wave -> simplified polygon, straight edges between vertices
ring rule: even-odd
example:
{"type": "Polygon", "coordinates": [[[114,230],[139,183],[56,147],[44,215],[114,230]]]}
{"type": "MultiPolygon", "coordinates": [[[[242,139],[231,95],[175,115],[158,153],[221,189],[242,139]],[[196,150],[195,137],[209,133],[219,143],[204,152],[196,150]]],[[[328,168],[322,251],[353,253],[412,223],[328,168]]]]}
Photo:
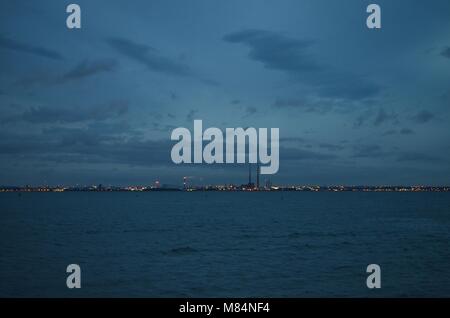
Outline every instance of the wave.
{"type": "Polygon", "coordinates": [[[189,254],[196,253],[199,251],[189,246],[184,246],[186,247],[180,247],[171,249],[167,252],[164,254],[177,255],[184,255],[189,254]]]}

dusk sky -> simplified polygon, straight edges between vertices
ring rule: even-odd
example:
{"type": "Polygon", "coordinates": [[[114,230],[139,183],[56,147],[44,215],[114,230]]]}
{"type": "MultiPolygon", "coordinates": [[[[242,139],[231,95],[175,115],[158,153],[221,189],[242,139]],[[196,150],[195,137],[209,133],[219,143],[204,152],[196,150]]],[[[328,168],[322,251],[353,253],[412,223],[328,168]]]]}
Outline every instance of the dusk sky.
{"type": "Polygon", "coordinates": [[[0,185],[51,184],[133,184],[150,185],[157,179],[166,184],[181,184],[183,176],[188,176],[193,184],[247,182],[247,166],[227,165],[175,165],[170,158],[172,130],[178,126],[193,130],[193,119],[202,119],[204,127],[253,127],[280,128],[280,171],[269,177],[274,184],[413,184],[450,185],[450,0],[420,1],[319,1],[315,0],[271,1],[224,0],[184,1],[34,1],[0,0],[0,185]],[[372,31],[366,27],[366,6],[371,3],[380,4],[382,12],[382,29],[372,31]],[[82,14],[82,28],[70,30],[66,27],[66,6],[71,3],[80,4],[82,14]]]}

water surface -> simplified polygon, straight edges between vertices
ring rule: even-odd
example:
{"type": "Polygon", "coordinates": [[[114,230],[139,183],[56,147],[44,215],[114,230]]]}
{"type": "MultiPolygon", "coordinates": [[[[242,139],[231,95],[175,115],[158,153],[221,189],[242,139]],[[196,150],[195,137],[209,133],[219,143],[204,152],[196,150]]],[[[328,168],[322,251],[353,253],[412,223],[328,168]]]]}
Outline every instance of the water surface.
{"type": "Polygon", "coordinates": [[[150,297],[326,297],[343,296],[375,297],[406,296],[411,297],[450,296],[450,193],[342,193],[276,192],[264,193],[198,192],[92,193],[75,192],[65,193],[0,193],[0,296],[83,297],[99,296],[150,297]],[[72,263],[80,264],[82,272],[82,289],[69,291],[66,286],[66,266],[72,263]],[[366,286],[366,266],[372,263],[380,264],[382,272],[382,289],[369,291],[366,286]]]}

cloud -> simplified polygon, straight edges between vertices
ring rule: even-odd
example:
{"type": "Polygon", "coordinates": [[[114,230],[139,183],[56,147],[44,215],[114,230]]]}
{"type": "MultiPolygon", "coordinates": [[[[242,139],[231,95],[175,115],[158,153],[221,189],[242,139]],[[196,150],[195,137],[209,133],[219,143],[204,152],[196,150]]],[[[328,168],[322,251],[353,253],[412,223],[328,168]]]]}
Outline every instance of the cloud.
{"type": "Polygon", "coordinates": [[[26,88],[36,85],[59,85],[74,80],[78,80],[96,75],[96,74],[115,71],[118,65],[117,61],[110,59],[98,59],[96,60],[85,60],[64,73],[58,74],[47,72],[43,72],[33,73],[26,77],[22,78],[15,82],[15,85],[26,88]]]}
{"type": "Polygon", "coordinates": [[[336,155],[332,154],[325,154],[317,152],[302,149],[296,148],[292,148],[280,147],[280,160],[327,160],[336,159],[337,157],[336,155]]]}
{"type": "Polygon", "coordinates": [[[376,126],[380,126],[380,125],[385,123],[388,122],[398,123],[398,115],[392,111],[388,113],[382,108],[380,108],[374,120],[374,125],[376,126]]]}
{"type": "Polygon", "coordinates": [[[319,70],[319,66],[310,55],[308,50],[314,42],[307,40],[301,40],[290,38],[282,34],[268,31],[251,29],[228,34],[224,38],[224,40],[233,43],[242,43],[250,48],[249,57],[252,59],[263,63],[266,68],[300,73],[306,71],[319,70]]]}
{"type": "Polygon", "coordinates": [[[55,60],[63,60],[63,56],[56,51],[42,47],[23,43],[4,37],[0,35],[0,48],[13,50],[15,51],[27,53],[37,56],[55,60]]]}
{"type": "Polygon", "coordinates": [[[323,97],[347,99],[348,100],[363,100],[375,96],[381,91],[381,87],[367,80],[363,77],[344,72],[334,71],[331,67],[321,64],[311,52],[314,42],[310,40],[298,39],[292,38],[282,33],[264,30],[248,29],[224,35],[223,39],[229,43],[242,44],[248,47],[250,50],[248,55],[251,60],[261,62],[266,69],[282,71],[289,75],[292,80],[315,88],[317,93],[323,97]]]}
{"type": "Polygon", "coordinates": [[[159,122],[156,122],[152,123],[152,129],[156,131],[167,133],[168,133],[178,127],[177,126],[168,124],[163,124],[159,122]]]}
{"type": "Polygon", "coordinates": [[[430,121],[435,117],[434,114],[426,110],[422,110],[415,114],[411,119],[416,123],[421,124],[426,123],[430,121]]]}
{"type": "Polygon", "coordinates": [[[439,158],[434,156],[422,153],[412,152],[406,152],[401,154],[397,157],[397,161],[401,162],[405,162],[409,161],[414,162],[434,162],[439,160],[439,158]]]}
{"type": "Polygon", "coordinates": [[[282,143],[292,143],[290,142],[297,143],[304,143],[305,141],[305,139],[301,137],[280,137],[279,142],[282,143]]]}
{"type": "Polygon", "coordinates": [[[356,128],[362,127],[369,119],[372,115],[372,111],[371,110],[367,110],[362,113],[356,118],[353,126],[356,128]]]}
{"type": "Polygon", "coordinates": [[[245,108],[245,115],[246,117],[251,116],[257,113],[257,111],[258,111],[256,107],[250,106],[245,108]]]}
{"type": "Polygon", "coordinates": [[[387,155],[387,153],[383,151],[379,145],[370,144],[368,145],[358,145],[354,146],[354,152],[353,157],[356,158],[378,158],[387,155]]]}
{"type": "Polygon", "coordinates": [[[399,133],[403,135],[411,135],[415,133],[414,130],[407,128],[403,128],[399,131],[395,129],[391,129],[386,131],[382,134],[383,136],[394,135],[399,133]]]}
{"type": "Polygon", "coordinates": [[[448,47],[443,48],[440,54],[444,57],[450,59],[450,46],[446,46],[448,47]]]}
{"type": "Polygon", "coordinates": [[[186,120],[189,122],[193,122],[197,113],[198,113],[198,110],[190,110],[186,117],[186,120]]]}
{"type": "Polygon", "coordinates": [[[35,124],[52,123],[72,123],[97,120],[95,121],[101,121],[110,118],[118,117],[124,114],[128,111],[128,103],[121,101],[116,101],[109,103],[91,107],[71,108],[58,108],[45,106],[29,108],[20,114],[3,120],[3,123],[9,123],[18,121],[22,121],[35,124]]]}
{"type": "Polygon", "coordinates": [[[354,148],[355,151],[353,157],[356,158],[375,158],[390,157],[395,156],[396,161],[401,162],[433,162],[438,161],[441,159],[435,156],[417,152],[404,152],[397,154],[393,152],[388,152],[384,151],[379,145],[370,144],[368,145],[356,145],[354,148]]]}
{"type": "Polygon", "coordinates": [[[391,129],[386,131],[381,135],[385,136],[394,135],[398,133],[398,131],[394,129],[391,129]]]}
{"type": "Polygon", "coordinates": [[[400,134],[406,135],[410,135],[415,133],[414,132],[412,129],[406,128],[404,128],[400,130],[400,134]]]}
{"type": "Polygon", "coordinates": [[[337,157],[336,155],[332,154],[326,154],[310,151],[297,148],[292,148],[280,147],[280,160],[325,160],[336,159],[337,157]]]}
{"type": "Polygon", "coordinates": [[[92,61],[86,60],[77,65],[73,68],[61,76],[61,81],[67,81],[79,79],[95,75],[96,74],[104,72],[110,72],[115,70],[117,66],[117,61],[110,59],[106,59],[102,60],[96,60],[92,61]]]}
{"type": "MultiPolygon", "coordinates": [[[[353,127],[357,128],[361,127],[367,123],[372,122],[373,125],[377,127],[381,126],[385,124],[390,123],[395,125],[399,125],[399,116],[396,112],[392,111],[387,111],[383,108],[379,108],[378,110],[368,108],[363,111],[356,118],[353,127]]],[[[392,129],[383,133],[383,135],[391,135],[398,132],[392,129]]]]}
{"type": "MultiPolygon", "coordinates": [[[[162,165],[173,165],[170,158],[170,151],[174,143],[168,139],[160,140],[147,140],[140,135],[130,134],[128,125],[117,127],[111,131],[111,127],[100,127],[96,129],[94,125],[83,128],[69,128],[62,126],[44,129],[41,134],[12,134],[4,133],[0,142],[1,156],[26,156],[28,160],[59,163],[92,164],[98,163],[105,164],[118,164],[148,167],[162,165]]],[[[281,148],[280,152],[281,160],[291,161],[316,160],[324,161],[338,158],[334,155],[318,153],[297,148],[281,148]]]]}
{"type": "Polygon", "coordinates": [[[346,73],[347,74],[339,73],[329,72],[322,74],[315,79],[314,78],[315,84],[318,88],[320,94],[325,97],[343,99],[357,101],[367,100],[375,97],[382,91],[382,87],[377,84],[370,81],[363,77],[357,75],[346,73]]]}
{"type": "Polygon", "coordinates": [[[319,143],[319,148],[322,148],[331,151],[339,151],[344,149],[345,147],[341,145],[337,144],[325,143],[321,143],[320,145],[319,143]]]}
{"type": "Polygon", "coordinates": [[[170,99],[173,100],[178,100],[179,97],[178,94],[172,91],[170,92],[169,93],[170,99]]]}
{"type": "Polygon", "coordinates": [[[122,135],[135,136],[140,136],[144,133],[136,125],[132,125],[126,120],[121,120],[119,121],[93,121],[86,123],[86,127],[88,131],[98,135],[107,134],[114,136],[122,135]]]}
{"type": "Polygon", "coordinates": [[[298,99],[282,98],[277,98],[273,104],[274,107],[277,108],[304,108],[308,109],[309,107],[305,101],[303,100],[298,99]]]}
{"type": "Polygon", "coordinates": [[[159,165],[167,165],[171,164],[170,155],[171,144],[170,140],[149,140],[133,138],[128,138],[101,133],[86,128],[74,129],[60,127],[55,129],[46,130],[41,134],[3,134],[4,138],[0,140],[1,155],[17,157],[21,155],[26,156],[28,160],[58,163],[92,164],[99,163],[103,165],[110,163],[113,164],[121,164],[131,166],[142,166],[147,167],[159,165]]]}
{"type": "Polygon", "coordinates": [[[108,41],[109,45],[117,51],[125,56],[138,62],[146,66],[150,70],[161,73],[179,76],[192,76],[193,74],[189,67],[186,65],[170,58],[164,56],[156,49],[152,47],[121,38],[110,38],[108,41]]]}
{"type": "Polygon", "coordinates": [[[297,98],[277,98],[272,105],[273,108],[280,110],[289,110],[287,109],[303,111],[309,113],[315,113],[324,114],[330,111],[334,108],[340,107],[338,102],[328,99],[319,99],[297,98]]]}

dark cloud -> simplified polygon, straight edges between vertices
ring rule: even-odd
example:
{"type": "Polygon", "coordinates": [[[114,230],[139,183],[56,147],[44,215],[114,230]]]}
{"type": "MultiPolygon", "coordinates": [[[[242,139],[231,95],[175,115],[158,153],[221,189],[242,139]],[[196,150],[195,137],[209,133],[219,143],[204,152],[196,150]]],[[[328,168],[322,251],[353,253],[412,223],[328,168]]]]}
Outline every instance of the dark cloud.
{"type": "Polygon", "coordinates": [[[398,133],[398,131],[394,129],[391,129],[386,131],[381,135],[385,136],[394,135],[398,133]]]}
{"type": "MultiPolygon", "coordinates": [[[[400,122],[398,113],[391,111],[387,111],[383,108],[379,108],[378,110],[369,108],[360,113],[356,118],[353,126],[356,128],[362,127],[366,124],[371,122],[374,126],[378,127],[383,125],[389,123],[396,125],[400,122]]],[[[391,135],[398,132],[392,129],[383,133],[383,135],[391,135]]]]}
{"type": "MultiPolygon", "coordinates": [[[[21,156],[31,160],[54,163],[100,164],[118,164],[147,167],[165,165],[173,165],[170,158],[170,152],[174,143],[168,139],[160,140],[150,140],[126,134],[112,134],[90,128],[78,128],[55,127],[44,129],[41,134],[4,134],[0,142],[1,156],[21,156]]],[[[282,148],[280,150],[280,160],[293,162],[306,160],[313,161],[319,160],[323,161],[335,159],[336,155],[319,153],[296,148],[282,148]]]]}
{"type": "Polygon", "coordinates": [[[304,108],[308,109],[309,107],[305,101],[304,100],[296,99],[289,99],[283,98],[285,99],[279,98],[278,99],[277,98],[273,104],[273,106],[276,108],[281,108],[279,109],[286,108],[304,108]]]}
{"type": "Polygon", "coordinates": [[[59,85],[74,80],[78,80],[96,75],[96,74],[115,71],[117,68],[118,62],[112,59],[99,59],[95,60],[85,60],[73,67],[69,70],[62,74],[57,74],[49,72],[44,72],[34,73],[22,78],[15,82],[15,85],[25,88],[32,87],[36,85],[40,86],[45,85],[59,85]]]}
{"type": "Polygon", "coordinates": [[[422,153],[412,152],[406,152],[401,154],[397,157],[397,161],[401,162],[405,162],[409,161],[414,162],[434,162],[439,160],[439,158],[435,156],[422,153]]]}
{"type": "Polygon", "coordinates": [[[28,53],[37,56],[55,60],[62,60],[63,56],[56,51],[42,47],[28,44],[24,43],[4,37],[0,35],[0,48],[4,49],[8,49],[20,52],[28,53]]]}
{"type": "Polygon", "coordinates": [[[111,38],[107,41],[114,49],[125,56],[145,65],[150,70],[171,75],[184,76],[192,76],[193,74],[189,67],[173,59],[164,56],[156,49],[147,45],[138,43],[122,38],[111,38]]]}
{"type": "Polygon", "coordinates": [[[279,141],[280,143],[285,142],[305,142],[305,139],[301,137],[280,137],[279,141]]]}
{"type": "Polygon", "coordinates": [[[376,97],[382,90],[382,87],[360,76],[352,74],[342,74],[329,72],[317,76],[315,80],[315,84],[318,88],[319,93],[324,97],[341,99],[362,101],[363,100],[367,101],[368,99],[376,97]]]}
{"type": "Polygon", "coordinates": [[[448,45],[447,47],[443,48],[440,54],[444,57],[450,59],[450,48],[448,45]]]}
{"type": "Polygon", "coordinates": [[[399,131],[395,129],[391,129],[386,131],[382,134],[383,136],[394,135],[399,133],[403,135],[411,135],[415,133],[414,130],[407,128],[403,128],[399,130],[399,131]]]}
{"type": "Polygon", "coordinates": [[[249,57],[252,59],[263,63],[266,68],[300,73],[306,71],[318,70],[320,68],[310,55],[308,51],[313,42],[308,40],[301,40],[290,38],[282,34],[269,31],[259,30],[244,30],[237,32],[225,35],[224,40],[233,43],[242,43],[250,48],[249,57]]]}
{"type": "Polygon", "coordinates": [[[257,111],[258,111],[256,107],[250,106],[245,108],[245,116],[251,116],[257,113],[257,111]]]}
{"type": "Polygon", "coordinates": [[[339,151],[344,149],[345,147],[340,144],[322,143],[320,143],[319,146],[319,148],[322,148],[331,151],[339,151]]]}
{"type": "Polygon", "coordinates": [[[153,130],[165,133],[170,134],[170,132],[174,130],[178,126],[167,124],[163,124],[159,122],[156,122],[152,123],[152,128],[153,130]]]}
{"type": "Polygon", "coordinates": [[[263,30],[250,29],[236,32],[224,36],[224,40],[231,43],[238,43],[243,44],[250,48],[249,58],[262,63],[266,69],[283,71],[291,76],[293,80],[316,88],[317,92],[323,97],[338,98],[353,100],[361,100],[373,97],[381,91],[381,87],[369,81],[362,77],[347,73],[337,72],[326,66],[318,62],[314,55],[310,51],[315,41],[292,38],[281,33],[263,30]]]}
{"type": "Polygon", "coordinates": [[[387,155],[387,153],[382,150],[382,148],[378,145],[371,144],[367,145],[358,145],[354,146],[354,152],[353,157],[356,158],[378,158],[387,155]]]}
{"type": "Polygon", "coordinates": [[[9,118],[3,122],[9,123],[19,121],[37,124],[48,123],[71,123],[96,120],[99,121],[120,116],[124,114],[128,111],[128,103],[121,101],[116,101],[111,103],[88,107],[69,108],[43,107],[45,106],[37,107],[33,107],[16,116],[9,118]]]}
{"type": "Polygon", "coordinates": [[[372,115],[372,112],[369,110],[367,110],[357,116],[353,125],[356,128],[362,127],[369,119],[372,115]]]}
{"type": "Polygon", "coordinates": [[[332,154],[325,154],[297,148],[292,148],[280,147],[280,160],[327,160],[336,159],[337,157],[336,155],[332,154]]]}
{"type": "Polygon", "coordinates": [[[406,128],[404,128],[400,130],[400,134],[406,135],[410,135],[415,133],[414,132],[412,129],[406,128]]]}
{"type": "Polygon", "coordinates": [[[92,76],[99,73],[106,72],[110,72],[115,70],[117,66],[117,61],[110,59],[106,59],[104,60],[96,60],[92,61],[86,60],[82,62],[61,76],[61,81],[68,81],[87,77],[92,76]]]}
{"type": "Polygon", "coordinates": [[[281,110],[285,109],[286,110],[290,109],[295,110],[303,111],[309,113],[315,113],[324,114],[332,110],[338,104],[333,103],[329,100],[322,100],[318,102],[316,101],[310,101],[305,98],[301,99],[291,98],[277,98],[272,105],[273,108],[281,110]]]}
{"type": "Polygon", "coordinates": [[[192,122],[197,118],[195,118],[198,112],[198,110],[190,110],[186,117],[186,119],[188,122],[192,122]]]}
{"type": "Polygon", "coordinates": [[[391,111],[392,112],[387,112],[382,108],[380,108],[374,120],[374,124],[375,126],[379,126],[387,122],[391,122],[395,124],[398,123],[398,115],[395,113],[391,111]]]}
{"type": "Polygon", "coordinates": [[[41,72],[34,72],[23,77],[15,81],[14,85],[21,88],[29,88],[34,86],[53,85],[57,84],[61,82],[60,78],[56,75],[49,72],[45,72],[39,71],[41,72]]]}
{"type": "Polygon", "coordinates": [[[20,134],[3,134],[3,138],[0,140],[1,156],[23,156],[30,160],[57,163],[83,163],[120,164],[132,166],[144,166],[167,165],[171,163],[170,156],[171,142],[166,140],[149,140],[108,135],[87,129],[56,128],[44,131],[42,134],[20,134]]]}
{"type": "Polygon", "coordinates": [[[171,99],[172,100],[176,100],[180,97],[174,92],[170,92],[169,95],[171,99]]]}
{"type": "Polygon", "coordinates": [[[415,123],[421,124],[426,123],[430,121],[435,117],[434,114],[429,111],[425,110],[422,110],[417,113],[411,118],[415,123]]]}
{"type": "Polygon", "coordinates": [[[121,120],[117,121],[93,121],[86,123],[86,127],[90,133],[99,135],[106,134],[113,136],[123,135],[132,136],[140,136],[144,133],[139,128],[125,120],[121,120]]]}

